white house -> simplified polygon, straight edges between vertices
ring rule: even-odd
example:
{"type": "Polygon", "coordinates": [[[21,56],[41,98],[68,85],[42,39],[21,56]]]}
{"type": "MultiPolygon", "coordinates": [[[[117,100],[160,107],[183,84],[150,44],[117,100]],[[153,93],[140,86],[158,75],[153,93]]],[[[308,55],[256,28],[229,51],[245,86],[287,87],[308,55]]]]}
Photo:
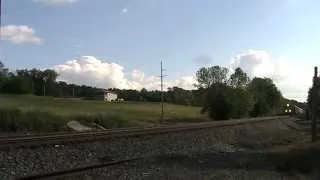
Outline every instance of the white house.
{"type": "Polygon", "coordinates": [[[116,101],[118,97],[117,94],[109,91],[106,91],[104,94],[104,101],[107,102],[111,102],[116,101]]]}

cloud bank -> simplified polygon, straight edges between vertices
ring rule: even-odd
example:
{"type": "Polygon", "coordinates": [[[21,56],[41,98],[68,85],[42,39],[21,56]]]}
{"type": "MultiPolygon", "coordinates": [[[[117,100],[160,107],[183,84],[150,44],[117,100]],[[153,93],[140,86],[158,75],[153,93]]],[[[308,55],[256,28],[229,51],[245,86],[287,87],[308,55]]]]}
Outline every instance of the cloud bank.
{"type": "MultiPolygon", "coordinates": [[[[92,56],[81,56],[83,57],[76,58],[72,60],[67,61],[63,64],[55,66],[54,69],[58,72],[59,76],[59,80],[62,80],[71,83],[88,85],[103,88],[109,88],[132,89],[140,90],[143,88],[150,90],[160,90],[160,78],[155,76],[148,76],[143,72],[136,69],[128,74],[124,72],[124,67],[118,64],[101,60],[96,58],[92,56]]],[[[174,81],[164,81],[164,87],[165,91],[168,87],[177,86],[186,89],[192,89],[195,82],[194,78],[191,76],[186,76],[178,79],[174,81]]]]}
{"type": "Polygon", "coordinates": [[[275,83],[285,97],[302,101],[306,101],[308,89],[312,84],[313,71],[312,66],[301,63],[297,61],[290,61],[286,59],[276,58],[272,58],[271,55],[264,51],[254,50],[249,50],[244,52],[238,53],[235,57],[231,58],[230,67],[233,71],[236,67],[240,67],[252,77],[265,77],[272,78],[275,83]]]}
{"type": "MultiPolygon", "coordinates": [[[[115,63],[105,61],[92,56],[82,56],[53,67],[60,74],[59,79],[71,83],[87,85],[103,88],[109,88],[132,89],[140,90],[143,88],[150,90],[160,90],[160,78],[156,76],[149,76],[140,70],[136,69],[131,72],[126,72],[123,66],[115,63]]],[[[244,71],[248,73],[251,78],[256,77],[265,77],[272,78],[274,82],[281,91],[284,96],[291,99],[295,99],[301,101],[305,101],[307,96],[307,92],[312,83],[312,67],[304,64],[300,64],[296,61],[293,62],[285,59],[273,58],[271,55],[264,51],[254,50],[248,50],[237,54],[230,59],[228,66],[231,72],[237,67],[241,67],[244,71]]],[[[194,89],[195,77],[191,75],[192,76],[184,76],[174,80],[165,80],[164,83],[164,91],[169,87],[177,86],[186,89],[194,89]]]]}
{"type": "Polygon", "coordinates": [[[35,44],[39,45],[43,43],[43,40],[39,37],[35,35],[35,30],[25,25],[6,25],[8,26],[1,27],[1,39],[9,41],[14,44],[22,44],[24,43],[35,44]]]}

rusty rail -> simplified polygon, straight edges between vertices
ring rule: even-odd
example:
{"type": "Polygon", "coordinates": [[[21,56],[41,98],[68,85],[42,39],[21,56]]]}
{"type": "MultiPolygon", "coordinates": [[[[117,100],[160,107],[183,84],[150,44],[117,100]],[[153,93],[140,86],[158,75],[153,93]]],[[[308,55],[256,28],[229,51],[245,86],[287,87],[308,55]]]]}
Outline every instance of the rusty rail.
{"type": "MultiPolygon", "coordinates": [[[[24,137],[19,137],[8,139],[7,145],[26,145],[26,143],[30,145],[33,143],[46,144],[50,144],[58,142],[63,143],[78,141],[93,141],[111,138],[120,137],[126,137],[139,136],[160,134],[167,133],[172,133],[184,131],[188,131],[220,127],[233,126],[245,124],[250,124],[274,120],[279,120],[291,118],[288,116],[276,116],[274,117],[255,118],[249,119],[244,119],[227,121],[209,122],[205,123],[189,124],[171,126],[167,126],[152,128],[145,128],[123,129],[118,129],[105,131],[93,132],[89,132],[66,134],[60,134],[56,136],[51,135],[47,135],[24,137]]],[[[135,161],[145,159],[145,157],[136,158],[121,160],[111,161],[103,163],[94,164],[57,171],[53,172],[38,174],[17,178],[17,179],[21,180],[38,179],[53,178],[62,177],[81,172],[95,169],[108,167],[118,165],[135,161]]],[[[4,141],[0,139],[0,145],[4,143],[4,141]]]]}
{"type": "Polygon", "coordinates": [[[142,128],[116,129],[101,131],[88,132],[74,133],[48,134],[25,136],[10,137],[4,138],[0,138],[0,148],[12,148],[23,147],[36,146],[47,145],[64,144],[72,142],[77,142],[96,141],[122,137],[133,137],[150,135],[188,131],[212,128],[239,125],[239,124],[256,123],[266,121],[281,119],[286,119],[290,117],[286,116],[276,116],[274,117],[252,118],[248,119],[244,119],[225,121],[220,121],[191,124],[176,125],[156,127],[142,128]]]}

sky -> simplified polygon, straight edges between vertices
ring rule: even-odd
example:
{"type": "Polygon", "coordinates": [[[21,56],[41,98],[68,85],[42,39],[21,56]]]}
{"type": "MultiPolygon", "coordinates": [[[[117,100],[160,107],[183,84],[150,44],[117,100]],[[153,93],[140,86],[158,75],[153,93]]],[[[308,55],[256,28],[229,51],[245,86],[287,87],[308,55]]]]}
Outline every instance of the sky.
{"type": "Polygon", "coordinates": [[[231,73],[236,67],[241,67],[252,77],[267,77],[272,78],[285,97],[302,101],[306,101],[307,91],[312,83],[313,67],[318,65],[320,41],[320,1],[315,0],[163,0],[2,0],[0,59],[11,70],[23,68],[51,68],[59,72],[59,79],[70,83],[83,84],[105,88],[115,87],[131,89],[160,89],[160,63],[162,59],[165,70],[165,88],[172,86],[178,86],[187,89],[192,89],[195,82],[195,73],[201,67],[206,67],[217,65],[228,67],[231,73]]]}

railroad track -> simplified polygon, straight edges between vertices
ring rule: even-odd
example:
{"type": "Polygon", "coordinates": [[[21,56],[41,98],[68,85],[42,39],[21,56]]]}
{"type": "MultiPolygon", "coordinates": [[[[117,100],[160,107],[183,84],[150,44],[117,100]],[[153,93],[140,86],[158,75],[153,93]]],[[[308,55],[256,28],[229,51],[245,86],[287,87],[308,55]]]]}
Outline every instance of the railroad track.
{"type": "MultiPolygon", "coordinates": [[[[274,117],[270,117],[247,119],[224,121],[190,124],[179,125],[171,126],[165,126],[150,128],[141,128],[123,129],[119,129],[95,132],[69,133],[60,133],[56,135],[50,134],[52,133],[46,135],[44,134],[37,136],[31,136],[21,137],[22,136],[8,138],[6,144],[4,139],[0,139],[0,144],[9,147],[26,146],[48,144],[66,143],[70,142],[87,141],[93,141],[117,137],[122,137],[139,136],[159,134],[168,133],[172,133],[184,131],[190,131],[202,129],[215,128],[230,126],[234,126],[244,124],[250,124],[269,121],[274,120],[285,120],[291,117],[285,116],[276,116],[274,117]]],[[[117,166],[128,163],[136,161],[141,161],[150,157],[136,157],[138,158],[133,158],[118,160],[111,160],[106,162],[94,164],[88,164],[78,167],[71,168],[50,172],[45,173],[33,174],[25,176],[16,177],[16,179],[22,180],[37,179],[54,179],[59,178],[63,179],[82,172],[89,171],[96,169],[117,166]]]]}
{"type": "Polygon", "coordinates": [[[29,180],[44,179],[56,177],[62,177],[67,176],[71,174],[75,174],[80,172],[87,171],[95,169],[113,166],[123,164],[132,162],[145,159],[149,157],[144,157],[142,158],[134,158],[122,160],[106,162],[107,163],[102,163],[84,166],[82,167],[73,168],[65,170],[52,172],[50,173],[45,173],[41,174],[33,175],[22,177],[16,178],[16,180],[29,180]]]}
{"type": "Polygon", "coordinates": [[[246,119],[223,121],[207,122],[203,123],[191,124],[176,125],[155,127],[144,128],[116,129],[109,130],[88,132],[68,133],[45,134],[37,135],[30,135],[10,137],[4,137],[0,138],[0,148],[8,148],[29,147],[34,146],[53,145],[80,142],[88,142],[104,140],[113,138],[126,137],[133,137],[150,135],[188,131],[204,129],[219,127],[231,126],[240,125],[238,124],[256,123],[264,121],[284,119],[288,119],[290,116],[275,116],[273,117],[267,117],[246,119]]]}

